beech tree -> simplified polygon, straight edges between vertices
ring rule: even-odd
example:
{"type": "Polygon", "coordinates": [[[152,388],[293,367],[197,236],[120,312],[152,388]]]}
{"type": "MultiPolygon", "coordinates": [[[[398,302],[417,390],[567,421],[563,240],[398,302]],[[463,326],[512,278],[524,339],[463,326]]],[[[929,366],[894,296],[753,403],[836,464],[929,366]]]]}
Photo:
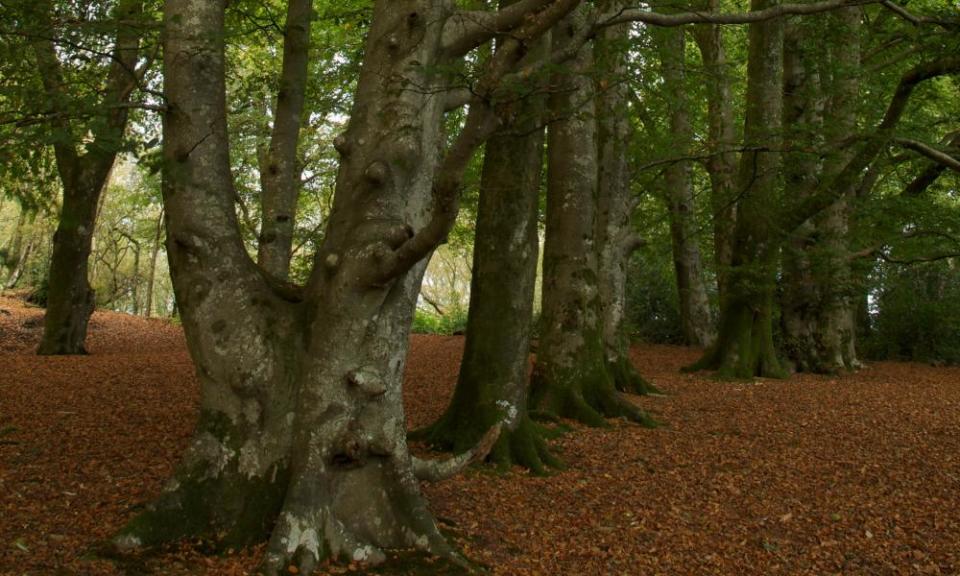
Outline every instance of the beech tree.
{"type": "Polygon", "coordinates": [[[258,263],[265,270],[280,280],[287,280],[293,248],[294,228],[301,185],[302,166],[299,161],[298,152],[308,81],[311,22],[314,16],[313,0],[289,0],[283,38],[283,60],[273,117],[272,133],[268,147],[261,152],[260,165],[261,197],[261,227],[258,248],[258,263]]]}
{"type": "MultiPolygon", "coordinates": [[[[684,338],[688,344],[705,347],[713,342],[715,335],[714,319],[707,293],[699,244],[697,209],[693,188],[692,163],[688,158],[671,162],[666,168],[663,181],[665,199],[669,209],[674,264],[679,299],[681,327],[684,338]]],[[[689,99],[686,95],[686,33],[683,28],[655,30],[655,40],[660,56],[663,87],[668,106],[672,153],[680,157],[688,157],[692,152],[694,134],[689,99]]],[[[722,210],[714,218],[724,218],[722,210]]]]}
{"type": "MultiPolygon", "coordinates": [[[[37,81],[43,85],[43,108],[27,112],[29,123],[42,122],[50,127],[63,196],[59,222],[54,238],[43,336],[38,352],[42,354],[83,354],[88,320],[95,306],[95,298],[88,279],[88,263],[99,201],[117,155],[122,148],[133,97],[149,68],[150,58],[141,57],[141,42],[146,30],[144,1],[122,0],[80,16],[78,20],[109,18],[113,23],[114,35],[106,52],[100,52],[99,42],[93,41],[86,47],[75,33],[69,38],[60,38],[57,33],[64,28],[58,21],[70,20],[73,8],[45,0],[21,8],[17,16],[32,53],[37,81]],[[93,84],[103,86],[90,94],[79,76],[102,75],[91,80],[93,84]],[[94,63],[89,66],[69,69],[77,61],[94,63]]],[[[90,27],[95,30],[104,24],[93,22],[90,27]]]]}
{"type": "MultiPolygon", "coordinates": [[[[462,453],[474,447],[488,429],[503,421],[500,438],[491,453],[491,459],[503,468],[516,463],[542,475],[549,466],[559,466],[559,461],[551,455],[545,441],[546,429],[531,419],[528,408],[529,358],[535,285],[539,252],[539,213],[544,144],[545,97],[537,93],[515,103],[514,121],[499,130],[485,145],[475,232],[469,311],[464,352],[457,383],[450,405],[437,422],[415,434],[437,448],[462,453]]],[[[534,62],[544,57],[547,46],[542,38],[528,53],[526,62],[534,62]]]]}
{"type": "Polygon", "coordinates": [[[385,548],[414,548],[451,558],[458,557],[437,529],[419,490],[418,478],[438,478],[470,460],[462,457],[442,464],[417,461],[407,451],[400,389],[409,329],[426,257],[446,235],[455,218],[460,177],[474,150],[499,127],[498,81],[518,64],[524,44],[541,36],[577,2],[523,2],[499,12],[457,12],[444,3],[409,0],[376,2],[349,126],[337,143],[341,161],[333,212],[310,279],[301,291],[277,284],[245,253],[234,208],[226,119],[224,64],[224,0],[167,0],[164,12],[164,69],[167,110],[164,119],[164,185],[170,264],[188,343],[202,383],[202,409],[194,439],[166,492],[117,536],[115,545],[128,550],[198,535],[227,546],[254,541],[273,531],[263,569],[270,574],[286,573],[290,565],[307,574],[325,557],[345,557],[364,562],[383,561],[385,548]],[[511,33],[474,88],[467,123],[443,154],[442,118],[448,104],[449,81],[435,71],[502,31],[511,33]]]}
{"type": "MultiPolygon", "coordinates": [[[[748,73],[747,105],[744,133],[744,151],[741,155],[733,249],[725,296],[721,300],[720,332],[717,341],[691,369],[709,368],[718,370],[722,375],[748,378],[755,376],[782,376],[786,373],[774,345],[772,324],[779,253],[787,238],[809,221],[833,207],[842,211],[841,198],[861,182],[864,173],[883,150],[897,140],[895,130],[907,109],[911,96],[919,85],[930,79],[957,72],[960,62],[953,55],[922,60],[902,75],[880,119],[848,153],[833,155],[833,160],[809,192],[782,202],[784,207],[776,209],[780,160],[783,92],[781,87],[783,51],[781,24],[769,21],[751,25],[748,73]]],[[[834,349],[845,355],[845,323],[832,325],[826,336],[839,343],[834,349]]],[[[851,87],[841,82],[837,100],[842,102],[851,87]]],[[[839,122],[849,125],[841,104],[838,108],[839,122]]],[[[833,224],[832,230],[842,230],[842,225],[833,224]]],[[[764,4],[754,6],[764,10],[764,4]]]]}

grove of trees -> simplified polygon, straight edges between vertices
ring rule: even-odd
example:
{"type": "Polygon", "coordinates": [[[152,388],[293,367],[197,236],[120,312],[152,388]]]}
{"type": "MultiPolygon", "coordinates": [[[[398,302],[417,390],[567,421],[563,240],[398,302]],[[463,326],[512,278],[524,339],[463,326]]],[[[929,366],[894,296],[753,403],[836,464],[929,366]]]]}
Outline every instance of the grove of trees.
{"type": "Polygon", "coordinates": [[[634,338],[703,347],[702,359],[687,368],[739,379],[857,370],[872,357],[960,363],[960,11],[947,0],[775,0],[631,3],[618,0],[397,0],[355,1],[148,0],[0,2],[0,282],[47,307],[40,354],[81,354],[95,306],[181,321],[201,385],[201,413],[193,438],[166,490],[112,540],[118,551],[134,551],[197,538],[225,549],[266,541],[265,574],[310,573],[327,558],[382,563],[388,550],[412,548],[467,565],[438,528],[418,483],[448,477],[481,458],[541,474],[564,465],[547,443],[561,419],[603,428],[611,417],[657,426],[629,397],[658,392],[629,359],[634,338]],[[409,335],[413,326],[438,326],[437,316],[464,325],[465,352],[452,402],[436,423],[408,432],[401,392],[409,335]],[[436,461],[410,455],[407,433],[453,455],[436,461]]]}

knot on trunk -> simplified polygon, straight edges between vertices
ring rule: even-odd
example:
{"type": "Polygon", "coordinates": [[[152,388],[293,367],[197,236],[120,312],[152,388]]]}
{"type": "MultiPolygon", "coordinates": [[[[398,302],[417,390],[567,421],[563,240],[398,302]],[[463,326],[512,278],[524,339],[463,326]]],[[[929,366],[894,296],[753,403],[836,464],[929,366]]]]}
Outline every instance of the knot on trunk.
{"type": "Polygon", "coordinates": [[[336,137],[333,141],[334,148],[340,155],[345,157],[349,155],[351,151],[351,147],[350,142],[345,135],[341,134],[336,137]]]}
{"type": "Polygon", "coordinates": [[[383,377],[375,368],[365,367],[348,373],[347,380],[349,385],[363,394],[372,398],[379,397],[385,394],[387,390],[383,377]]]}
{"type": "Polygon", "coordinates": [[[364,176],[373,184],[377,186],[381,186],[385,184],[388,176],[388,167],[383,161],[373,161],[367,168],[364,173],[364,176]]]}
{"type": "Polygon", "coordinates": [[[387,230],[385,241],[389,247],[395,250],[411,239],[414,235],[414,229],[408,224],[403,224],[394,226],[387,230]]]}

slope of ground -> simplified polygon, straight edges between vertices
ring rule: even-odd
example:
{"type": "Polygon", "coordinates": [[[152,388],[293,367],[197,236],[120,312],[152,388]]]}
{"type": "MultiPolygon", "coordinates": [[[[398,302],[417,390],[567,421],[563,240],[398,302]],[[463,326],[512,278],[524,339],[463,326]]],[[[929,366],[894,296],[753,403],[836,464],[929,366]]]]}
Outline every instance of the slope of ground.
{"type": "MultiPolygon", "coordinates": [[[[696,357],[696,350],[645,346],[634,349],[634,361],[669,397],[637,400],[668,425],[653,431],[615,421],[609,430],[576,429],[554,445],[569,467],[545,479],[518,472],[502,476],[481,470],[425,488],[436,513],[472,559],[503,575],[849,574],[960,574],[960,369],[880,362],[855,375],[834,378],[801,376],[784,382],[720,383],[700,375],[680,375],[678,368],[696,357]]],[[[13,425],[13,432],[0,437],[0,575],[208,574],[229,576],[253,573],[258,549],[211,560],[184,546],[142,565],[118,567],[89,553],[97,542],[111,535],[163,486],[188,438],[196,416],[197,384],[178,326],[108,313],[95,314],[89,344],[92,355],[79,358],[39,358],[30,354],[39,337],[41,311],[0,297],[0,429],[13,425]]],[[[406,398],[411,426],[421,426],[440,414],[451,392],[462,347],[460,337],[413,337],[407,376],[406,398]]]]}

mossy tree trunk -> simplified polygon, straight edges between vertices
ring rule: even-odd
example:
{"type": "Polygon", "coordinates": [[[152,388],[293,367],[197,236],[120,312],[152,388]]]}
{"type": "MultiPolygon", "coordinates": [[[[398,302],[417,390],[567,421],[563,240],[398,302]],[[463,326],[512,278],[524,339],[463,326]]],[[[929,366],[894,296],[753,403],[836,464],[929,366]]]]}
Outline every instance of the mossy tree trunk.
{"type": "MultiPolygon", "coordinates": [[[[721,299],[718,339],[690,369],[715,369],[722,377],[751,378],[755,376],[782,377],[784,373],[773,342],[773,323],[776,275],[779,262],[780,240],[775,219],[770,217],[778,203],[779,172],[781,164],[778,149],[782,104],[782,22],[774,20],[749,26],[747,106],[744,129],[745,151],[741,156],[737,188],[743,191],[737,206],[737,215],[733,238],[731,266],[726,279],[727,286],[721,299]]],[[[768,0],[752,0],[751,9],[758,10],[768,7],[768,0]]]]}
{"type": "MultiPolygon", "coordinates": [[[[806,198],[814,193],[820,180],[829,177],[850,161],[852,154],[838,143],[855,130],[857,120],[860,10],[848,8],[827,16],[825,22],[795,23],[788,28],[785,56],[785,128],[793,144],[787,156],[786,169],[787,188],[795,197],[806,198]],[[816,151],[825,147],[831,151],[824,161],[816,151]]],[[[782,320],[785,354],[796,370],[807,372],[830,373],[859,367],[856,351],[855,296],[848,246],[849,202],[854,195],[853,189],[842,192],[832,205],[799,227],[785,244],[782,307],[782,320]]]]}
{"type": "MultiPolygon", "coordinates": [[[[686,344],[707,348],[716,337],[713,316],[705,284],[699,244],[696,203],[693,190],[692,160],[680,160],[667,166],[664,176],[664,196],[669,209],[672,247],[679,301],[681,327],[686,344]]],[[[664,91],[667,97],[672,139],[672,154],[679,157],[690,156],[694,137],[691,121],[686,81],[686,34],[683,28],[665,28],[653,31],[660,56],[664,91]]]]}
{"type": "MultiPolygon", "coordinates": [[[[567,73],[555,80],[559,87],[551,93],[549,105],[552,121],[548,131],[548,185],[541,334],[533,380],[532,402],[539,410],[559,416],[572,418],[593,426],[605,426],[605,417],[625,416],[638,421],[650,422],[642,412],[619,395],[605,355],[600,300],[599,261],[596,243],[598,158],[596,105],[593,80],[587,75],[593,63],[593,53],[589,46],[580,49],[567,68],[567,73]]],[[[555,51],[565,50],[573,39],[572,34],[583,15],[580,10],[563,21],[553,32],[552,47],[555,51]]]]}
{"type": "MultiPolygon", "coordinates": [[[[44,332],[37,352],[42,355],[83,354],[89,318],[95,307],[95,296],[88,279],[88,265],[99,202],[124,137],[129,111],[127,104],[146,70],[138,68],[142,30],[135,23],[143,18],[143,3],[138,0],[122,0],[115,9],[117,24],[112,60],[100,106],[105,117],[90,126],[75,126],[66,118],[55,120],[54,127],[60,137],[54,146],[57,166],[63,189],[63,202],[57,229],[54,236],[49,276],[48,304],[44,322],[44,332]]],[[[54,37],[36,38],[33,46],[45,92],[50,101],[65,103],[71,99],[54,37]]],[[[42,1],[32,7],[53,32],[53,7],[49,1],[42,1]]]]}
{"type": "Polygon", "coordinates": [[[341,162],[329,225],[306,289],[294,290],[257,266],[245,252],[234,206],[225,103],[224,16],[227,0],[167,0],[164,17],[165,96],[170,107],[164,118],[164,197],[170,265],[189,347],[201,384],[201,414],[193,440],[166,491],[114,538],[117,548],[136,549],[186,538],[203,538],[224,547],[270,538],[261,570],[271,576],[296,572],[309,575],[324,558],[339,558],[368,563],[384,560],[387,549],[416,549],[460,561],[434,523],[419,489],[418,474],[432,470],[410,456],[407,448],[401,388],[409,331],[427,255],[444,239],[455,219],[461,177],[473,153],[500,125],[487,103],[498,99],[496,80],[517,63],[519,49],[551,27],[564,12],[519,13],[503,54],[493,57],[473,97],[465,125],[451,144],[442,130],[449,85],[436,72],[493,34],[483,12],[457,22],[481,20],[478,26],[447,27],[454,14],[445,4],[426,0],[384,0],[376,2],[349,126],[338,142],[341,162]]]}
{"type": "MultiPolygon", "coordinates": [[[[642,241],[635,230],[632,218],[637,199],[631,188],[631,178],[628,156],[631,134],[625,55],[630,46],[629,25],[617,25],[604,28],[597,34],[594,47],[596,76],[598,80],[596,101],[598,157],[596,235],[599,277],[598,282],[603,348],[608,367],[617,390],[635,394],[647,394],[657,390],[639,374],[630,359],[630,341],[626,321],[626,291],[627,267],[629,260],[642,241]]],[[[602,5],[604,12],[610,13],[624,6],[622,2],[609,0],[602,5]]]]}
{"type": "MultiPolygon", "coordinates": [[[[500,468],[516,464],[539,474],[560,463],[551,455],[545,440],[545,430],[531,419],[528,412],[529,358],[534,293],[539,252],[539,229],[538,222],[544,143],[543,115],[545,104],[543,97],[534,97],[518,103],[514,123],[503,128],[486,143],[483,163],[475,236],[469,310],[465,346],[458,379],[451,403],[438,421],[412,435],[440,449],[461,453],[473,448],[491,427],[502,421],[503,429],[490,457],[500,468]]],[[[545,44],[542,40],[527,57],[538,58],[543,55],[545,44]]]]}

